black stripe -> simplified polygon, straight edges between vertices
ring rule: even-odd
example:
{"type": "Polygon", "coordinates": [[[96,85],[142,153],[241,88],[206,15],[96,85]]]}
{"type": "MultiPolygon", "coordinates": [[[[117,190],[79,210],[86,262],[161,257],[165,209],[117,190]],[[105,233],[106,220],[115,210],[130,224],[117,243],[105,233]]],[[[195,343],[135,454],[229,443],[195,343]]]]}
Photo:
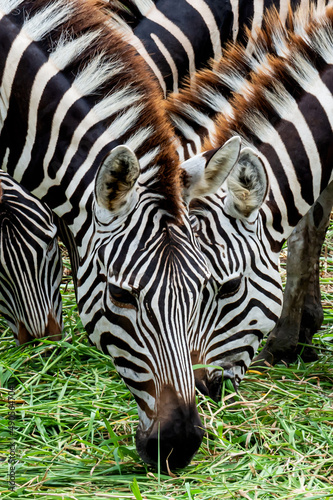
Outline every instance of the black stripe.
{"type": "MultiPolygon", "coordinates": [[[[293,163],[296,175],[301,188],[301,194],[304,200],[310,205],[314,204],[313,191],[313,177],[310,168],[309,159],[306,152],[301,138],[294,124],[285,120],[281,120],[278,127],[279,134],[293,163]]],[[[307,105],[304,109],[305,114],[309,111],[307,105]]]]}
{"type": "Polygon", "coordinates": [[[13,42],[19,32],[19,31],[12,23],[9,19],[8,16],[4,16],[0,21],[0,50],[1,54],[0,63],[0,84],[2,84],[3,74],[4,70],[7,60],[8,54],[11,48],[13,42]]]}
{"type": "MultiPolygon", "coordinates": [[[[299,212],[295,205],[294,195],[290,187],[289,182],[284,169],[274,148],[271,144],[263,143],[261,149],[260,147],[261,152],[267,159],[272,168],[277,181],[280,187],[282,196],[283,196],[287,209],[288,222],[290,226],[295,226],[302,216],[299,212]]],[[[277,210],[275,207],[274,214],[274,218],[273,225],[274,229],[279,230],[275,228],[278,227],[278,218],[275,224],[275,219],[277,214],[277,210]]],[[[270,192],[270,203],[272,203],[272,197],[270,192]]]]}
{"type": "Polygon", "coordinates": [[[245,32],[245,28],[247,27],[251,29],[254,12],[254,8],[253,1],[245,0],[239,0],[239,30],[237,38],[237,41],[241,43],[245,43],[247,39],[245,32]]]}
{"type": "Polygon", "coordinates": [[[213,348],[214,350],[218,349],[222,349],[224,350],[219,354],[219,358],[223,357],[229,352],[242,352],[242,350],[248,350],[248,347],[242,342],[238,342],[238,344],[241,344],[241,347],[233,349],[230,351],[224,349],[226,347],[232,342],[236,341],[240,341],[246,337],[246,336],[251,335],[255,337],[260,341],[263,337],[263,333],[259,330],[242,330],[218,343],[214,343],[213,348]]]}
{"type": "MultiPolygon", "coordinates": [[[[320,157],[322,167],[321,190],[323,190],[327,185],[332,172],[332,160],[333,154],[332,133],[331,127],[325,111],[322,107],[316,96],[307,93],[301,104],[301,109],[311,131],[320,157]]],[[[322,76],[322,80],[332,94],[333,92],[333,66],[329,65],[322,76]]]]}
{"type": "MultiPolygon", "coordinates": [[[[265,296],[267,297],[271,300],[275,302],[280,305],[282,304],[281,299],[277,297],[273,294],[267,290],[265,289],[256,282],[250,278],[249,279],[249,280],[253,287],[257,289],[265,298],[265,296]]],[[[275,283],[276,288],[280,290],[281,290],[281,288],[278,283],[275,283]]],[[[268,281],[270,280],[265,280],[268,281]]]]}
{"type": "MultiPolygon", "coordinates": [[[[273,321],[277,322],[278,318],[276,315],[261,302],[258,299],[254,298],[250,299],[248,303],[242,312],[241,312],[222,328],[218,329],[214,332],[214,336],[217,336],[237,327],[248,315],[250,311],[254,308],[258,308],[262,311],[265,316],[273,321]]],[[[236,308],[231,304],[227,304],[229,305],[222,309],[222,317],[226,316],[228,309],[232,310],[236,308]]],[[[243,295],[243,300],[248,295],[246,291],[243,295]]],[[[238,304],[239,306],[240,301],[235,302],[237,308],[238,304]]]]}

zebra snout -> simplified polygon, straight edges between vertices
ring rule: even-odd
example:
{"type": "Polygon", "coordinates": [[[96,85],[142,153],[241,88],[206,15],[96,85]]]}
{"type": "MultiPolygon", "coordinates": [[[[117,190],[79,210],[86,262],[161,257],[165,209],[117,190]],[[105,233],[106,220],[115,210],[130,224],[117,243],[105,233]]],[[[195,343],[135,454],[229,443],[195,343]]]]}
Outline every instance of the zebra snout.
{"type": "Polygon", "coordinates": [[[188,405],[184,403],[179,404],[175,395],[168,390],[167,399],[169,400],[165,402],[165,393],[162,395],[159,414],[157,418],[154,422],[149,433],[142,432],[138,429],[136,437],[136,442],[138,453],[145,462],[156,465],[160,461],[161,469],[165,471],[182,468],[188,465],[201,444],[204,433],[204,428],[194,402],[188,405]]]}

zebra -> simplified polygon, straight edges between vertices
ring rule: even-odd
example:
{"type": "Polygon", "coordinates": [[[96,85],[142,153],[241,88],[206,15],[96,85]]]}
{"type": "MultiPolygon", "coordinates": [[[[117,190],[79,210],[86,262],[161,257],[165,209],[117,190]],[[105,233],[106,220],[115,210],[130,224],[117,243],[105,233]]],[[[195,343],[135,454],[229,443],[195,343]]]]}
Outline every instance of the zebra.
{"type": "MultiPolygon", "coordinates": [[[[139,422],[136,434],[137,449],[143,460],[150,463],[160,462],[162,469],[186,466],[200,445],[204,431],[195,402],[195,385],[187,338],[192,329],[196,329],[202,294],[210,277],[210,271],[194,234],[182,196],[179,162],[173,140],[173,131],[165,115],[159,90],[134,52],[107,23],[108,19],[98,0],[0,0],[0,41],[2,49],[0,59],[0,156],[9,174],[54,211],[68,231],[68,239],[74,247],[70,249],[77,265],[77,299],[79,312],[92,344],[112,357],[115,366],[137,402],[139,422]]],[[[193,174],[187,185],[189,191],[205,194],[216,191],[236,163],[240,152],[240,140],[236,137],[211,154],[192,160],[193,174]]]]}
{"type": "MultiPolygon", "coordinates": [[[[296,10],[300,6],[304,9],[309,9],[310,0],[284,1],[241,1],[231,2],[177,1],[177,8],[173,8],[170,2],[159,2],[135,0],[123,0],[120,15],[126,22],[119,21],[119,16],[115,16],[115,22],[119,24],[129,42],[134,46],[150,68],[158,81],[165,96],[172,91],[176,93],[185,76],[191,81],[195,79],[194,68],[201,68],[210,56],[217,61],[223,49],[230,39],[244,44],[251,53],[257,30],[265,23],[265,13],[269,7],[275,6],[283,23],[287,22],[288,9],[296,10]],[[249,31],[251,36],[247,44],[249,31]]],[[[273,363],[287,357],[293,358],[297,349],[297,342],[310,343],[313,335],[319,328],[323,319],[319,290],[319,276],[317,271],[319,266],[318,251],[324,240],[325,232],[330,216],[330,195],[323,193],[321,204],[316,204],[306,218],[298,226],[288,241],[288,254],[287,279],[281,316],[267,344],[256,361],[264,360],[273,363]],[[310,263],[307,274],[298,272],[298,262],[306,257],[310,263]],[[308,241],[310,234],[312,243],[309,248],[308,241]],[[321,221],[317,220],[321,212],[321,221]]],[[[220,111],[219,105],[224,105],[225,101],[216,102],[213,95],[207,99],[216,105],[210,108],[208,118],[204,108],[190,118],[197,126],[193,127],[188,119],[185,124],[174,108],[171,117],[180,141],[178,152],[182,160],[201,152],[204,138],[214,127],[213,116],[220,111]]],[[[307,362],[318,358],[314,349],[307,347],[301,355],[307,362]]],[[[114,2],[108,1],[111,15],[115,6],[114,2]]],[[[326,5],[327,0],[318,0],[318,7],[326,5]]]]}
{"type": "MultiPolygon", "coordinates": [[[[282,293],[278,264],[279,253],[283,243],[301,218],[310,208],[332,180],[332,168],[328,159],[333,120],[332,78],[330,65],[333,60],[332,39],[333,8],[320,6],[294,13],[288,31],[275,12],[266,17],[266,27],[257,34],[258,38],[253,41],[253,55],[240,45],[230,45],[217,65],[195,75],[195,84],[189,85],[168,103],[168,110],[187,126],[195,129],[199,138],[203,127],[195,118],[199,116],[207,116],[206,127],[215,106],[223,104],[224,110],[208,130],[203,149],[215,148],[234,135],[241,136],[243,148],[237,165],[227,179],[227,184],[214,195],[197,199],[190,194],[188,201],[193,218],[194,229],[199,238],[202,249],[210,264],[212,276],[204,292],[204,298],[200,313],[201,325],[189,340],[193,363],[210,366],[196,370],[197,385],[216,400],[220,396],[222,367],[225,378],[230,378],[237,388],[252,360],[262,338],[271,331],[280,316],[282,304],[282,293]]],[[[185,162],[183,165],[185,180],[192,175],[185,162]]]]}
{"type": "Polygon", "coordinates": [[[59,289],[62,277],[62,269],[61,258],[57,238],[57,228],[53,220],[52,212],[43,204],[15,181],[6,173],[0,169],[0,310],[12,329],[17,344],[21,345],[30,340],[47,336],[52,340],[60,340],[63,327],[62,320],[62,303],[59,289]]]}

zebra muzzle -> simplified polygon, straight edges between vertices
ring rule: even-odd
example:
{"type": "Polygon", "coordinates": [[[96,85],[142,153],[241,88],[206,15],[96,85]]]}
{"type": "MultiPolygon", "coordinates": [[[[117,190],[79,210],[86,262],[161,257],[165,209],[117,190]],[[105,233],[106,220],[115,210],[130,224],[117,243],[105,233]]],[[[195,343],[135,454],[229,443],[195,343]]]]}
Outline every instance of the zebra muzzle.
{"type": "Polygon", "coordinates": [[[185,467],[189,463],[201,444],[204,433],[204,427],[200,419],[195,403],[186,404],[182,401],[180,402],[175,392],[172,388],[165,388],[162,392],[158,406],[159,408],[158,414],[152,425],[148,431],[142,431],[139,426],[137,431],[136,438],[137,451],[143,460],[147,463],[155,465],[159,463],[162,470],[167,471],[185,467]]]}

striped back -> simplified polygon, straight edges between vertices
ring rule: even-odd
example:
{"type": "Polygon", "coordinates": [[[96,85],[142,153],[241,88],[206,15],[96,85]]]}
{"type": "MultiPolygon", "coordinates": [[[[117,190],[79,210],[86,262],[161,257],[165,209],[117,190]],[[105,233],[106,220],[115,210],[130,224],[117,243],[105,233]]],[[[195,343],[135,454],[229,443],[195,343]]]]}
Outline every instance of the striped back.
{"type": "Polygon", "coordinates": [[[0,170],[0,310],[8,322],[19,345],[34,338],[48,337],[53,340],[60,340],[62,330],[62,306],[59,288],[62,276],[61,258],[57,238],[57,229],[53,221],[52,212],[43,204],[12,179],[9,175],[0,170]]]}
{"type": "MultiPolygon", "coordinates": [[[[283,23],[287,19],[289,4],[294,12],[301,4],[303,8],[309,6],[310,0],[190,0],[161,0],[157,2],[152,0],[105,0],[106,7],[122,30],[127,39],[136,49],[146,62],[156,77],[165,95],[170,92],[177,92],[186,78],[194,82],[194,75],[196,71],[205,67],[209,59],[219,60],[227,42],[232,41],[247,44],[249,31],[253,37],[248,47],[249,51],[256,36],[256,30],[264,25],[265,14],[270,7],[275,6],[283,23]]],[[[317,0],[318,5],[325,5],[328,0],[317,0]]]]}
{"type": "Polygon", "coordinates": [[[192,1],[180,0],[145,1],[137,0],[125,0],[121,2],[106,1],[106,6],[127,39],[144,59],[156,77],[165,95],[170,91],[177,91],[180,83],[188,74],[192,74],[201,67],[212,57],[218,59],[221,55],[221,33],[224,40],[231,36],[231,28],[232,10],[230,5],[219,0],[196,0],[192,1]],[[122,3],[123,9],[118,7],[122,3]],[[118,15],[114,16],[115,11],[118,15]]]}

